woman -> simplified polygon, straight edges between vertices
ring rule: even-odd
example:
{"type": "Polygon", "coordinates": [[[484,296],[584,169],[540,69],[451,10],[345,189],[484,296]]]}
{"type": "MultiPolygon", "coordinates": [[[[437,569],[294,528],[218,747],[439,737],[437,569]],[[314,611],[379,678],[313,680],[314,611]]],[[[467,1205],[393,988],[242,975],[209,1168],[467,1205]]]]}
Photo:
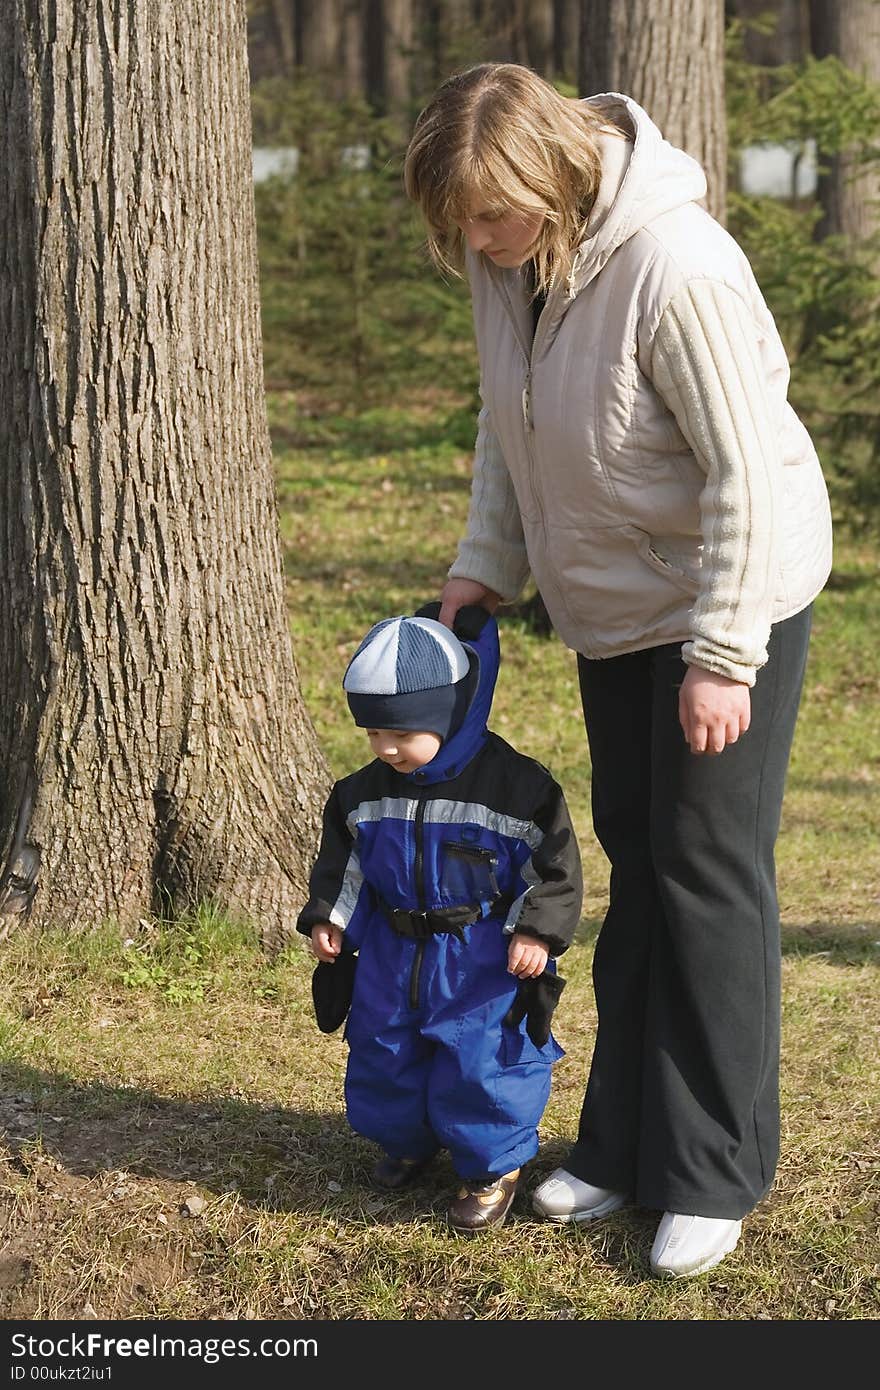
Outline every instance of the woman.
{"type": "Polygon", "coordinates": [[[655,1275],[685,1277],[710,1269],[736,1246],[743,1221],[772,1184],[777,1160],[780,956],[773,853],[809,638],[811,604],[831,570],[831,530],[827,494],[814,447],[786,399],[789,363],[743,251],[700,205],[707,184],[698,163],[666,142],[642,108],[623,94],[568,100],[526,67],[488,63],[448,79],[419,117],[406,157],[405,187],[426,218],[429,250],[441,268],[466,266],[472,293],[482,396],[467,530],[443,591],[440,619],[450,625],[460,605],[513,600],[531,571],[555,629],[576,655],[591,760],[594,827],[611,865],[609,906],[593,957],[598,1029],[577,1139],[565,1163],[534,1192],[534,1208],[556,1222],[605,1216],[629,1200],[663,1212],[650,1257],[655,1275]]]}

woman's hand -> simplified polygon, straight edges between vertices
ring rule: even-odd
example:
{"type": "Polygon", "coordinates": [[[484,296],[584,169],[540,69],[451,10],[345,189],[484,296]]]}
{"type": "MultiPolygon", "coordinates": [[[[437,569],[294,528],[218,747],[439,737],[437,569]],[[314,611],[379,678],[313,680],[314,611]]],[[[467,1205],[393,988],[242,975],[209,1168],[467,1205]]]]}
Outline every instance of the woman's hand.
{"type": "Polygon", "coordinates": [[[508,953],[508,972],[520,979],[526,979],[536,977],[543,973],[549,954],[549,947],[536,938],[526,934],[513,933],[508,953]]]}
{"type": "Polygon", "coordinates": [[[484,606],[490,613],[494,612],[501,600],[497,593],[479,582],[464,578],[451,578],[445,585],[441,594],[441,608],[438,620],[452,630],[455,618],[459,608],[470,605],[484,606]]]}
{"type": "Polygon", "coordinates": [[[341,951],[343,934],[341,929],[331,923],[319,923],[311,929],[311,944],[313,953],[321,961],[327,963],[333,963],[341,951]]]}
{"type": "Polygon", "coordinates": [[[747,685],[696,666],[689,666],[679,692],[679,717],[685,738],[693,754],[719,754],[748,730],[750,722],[750,691],[747,685]]]}

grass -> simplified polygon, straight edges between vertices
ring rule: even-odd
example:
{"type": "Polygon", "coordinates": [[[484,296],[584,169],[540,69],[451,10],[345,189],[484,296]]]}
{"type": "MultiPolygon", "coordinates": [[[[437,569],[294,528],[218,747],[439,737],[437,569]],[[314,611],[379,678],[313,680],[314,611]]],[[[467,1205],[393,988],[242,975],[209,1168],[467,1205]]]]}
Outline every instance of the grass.
{"type": "MultiPolygon", "coordinates": [[[[347,1128],[342,1103],[345,1044],[316,1032],[310,1008],[311,960],[300,940],[272,961],[259,951],[255,932],[208,908],[183,923],[146,922],[124,942],[110,926],[83,937],[14,935],[0,955],[0,1164],[0,1314],[3,1318],[601,1320],[875,1319],[880,1313],[878,1100],[880,975],[878,574],[871,548],[840,538],[832,581],[816,605],[815,634],[779,844],[779,882],[784,921],[783,1149],[776,1186],[746,1223],[740,1248],[718,1270],[697,1280],[668,1284],[648,1279],[647,1256],[658,1214],[629,1208],[593,1227],[557,1228],[532,1218],[527,1193],[563,1158],[577,1122],[595,1023],[590,977],[592,949],[606,899],[607,868],[590,828],[588,764],[571,653],[512,614],[502,619],[503,662],[493,720],[500,733],[547,764],[564,784],[583,849],[586,886],[584,923],[563,967],[569,982],[555,1031],[565,1050],[541,1129],[542,1146],[504,1229],[474,1242],[452,1236],[442,1218],[455,1181],[445,1156],[416,1188],[396,1196],[372,1192],[365,1179],[374,1151],[347,1128]]],[[[399,409],[333,419],[306,413],[293,395],[270,398],[292,627],[301,682],[332,769],[338,775],[365,759],[364,741],[349,719],[339,685],[346,660],[372,621],[435,597],[466,514],[469,480],[468,424],[460,401],[437,394],[399,409]]]]}

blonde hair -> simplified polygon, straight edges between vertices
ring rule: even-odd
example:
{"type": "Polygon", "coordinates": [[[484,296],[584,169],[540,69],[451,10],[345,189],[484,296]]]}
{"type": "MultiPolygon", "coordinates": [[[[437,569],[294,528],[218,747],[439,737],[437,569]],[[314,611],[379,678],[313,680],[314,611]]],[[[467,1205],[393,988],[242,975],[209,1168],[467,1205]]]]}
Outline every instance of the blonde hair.
{"type": "Polygon", "coordinates": [[[427,227],[427,246],[433,261],[442,269],[459,275],[464,264],[465,238],[457,223],[468,220],[476,208],[492,216],[543,214],[544,220],[534,248],[536,290],[545,291],[568,277],[598,189],[602,169],[597,135],[609,118],[585,103],[564,97],[531,69],[515,64],[485,63],[453,75],[442,84],[417,119],[405,158],[404,179],[407,196],[420,207],[427,227]]]}

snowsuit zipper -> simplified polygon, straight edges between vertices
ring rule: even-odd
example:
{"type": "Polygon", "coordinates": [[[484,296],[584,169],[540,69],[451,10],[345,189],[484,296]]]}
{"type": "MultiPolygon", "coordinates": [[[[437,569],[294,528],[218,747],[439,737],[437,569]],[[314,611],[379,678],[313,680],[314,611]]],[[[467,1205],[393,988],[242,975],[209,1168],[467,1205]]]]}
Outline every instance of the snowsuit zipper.
{"type": "MultiPolygon", "coordinates": [[[[417,901],[419,911],[425,911],[425,898],[423,878],[423,826],[426,802],[421,798],[417,807],[414,824],[415,847],[414,866],[414,878],[417,901]]],[[[414,1010],[419,1007],[419,989],[421,968],[426,945],[424,940],[417,941],[410,977],[409,988],[409,1007],[414,1010]]]]}

